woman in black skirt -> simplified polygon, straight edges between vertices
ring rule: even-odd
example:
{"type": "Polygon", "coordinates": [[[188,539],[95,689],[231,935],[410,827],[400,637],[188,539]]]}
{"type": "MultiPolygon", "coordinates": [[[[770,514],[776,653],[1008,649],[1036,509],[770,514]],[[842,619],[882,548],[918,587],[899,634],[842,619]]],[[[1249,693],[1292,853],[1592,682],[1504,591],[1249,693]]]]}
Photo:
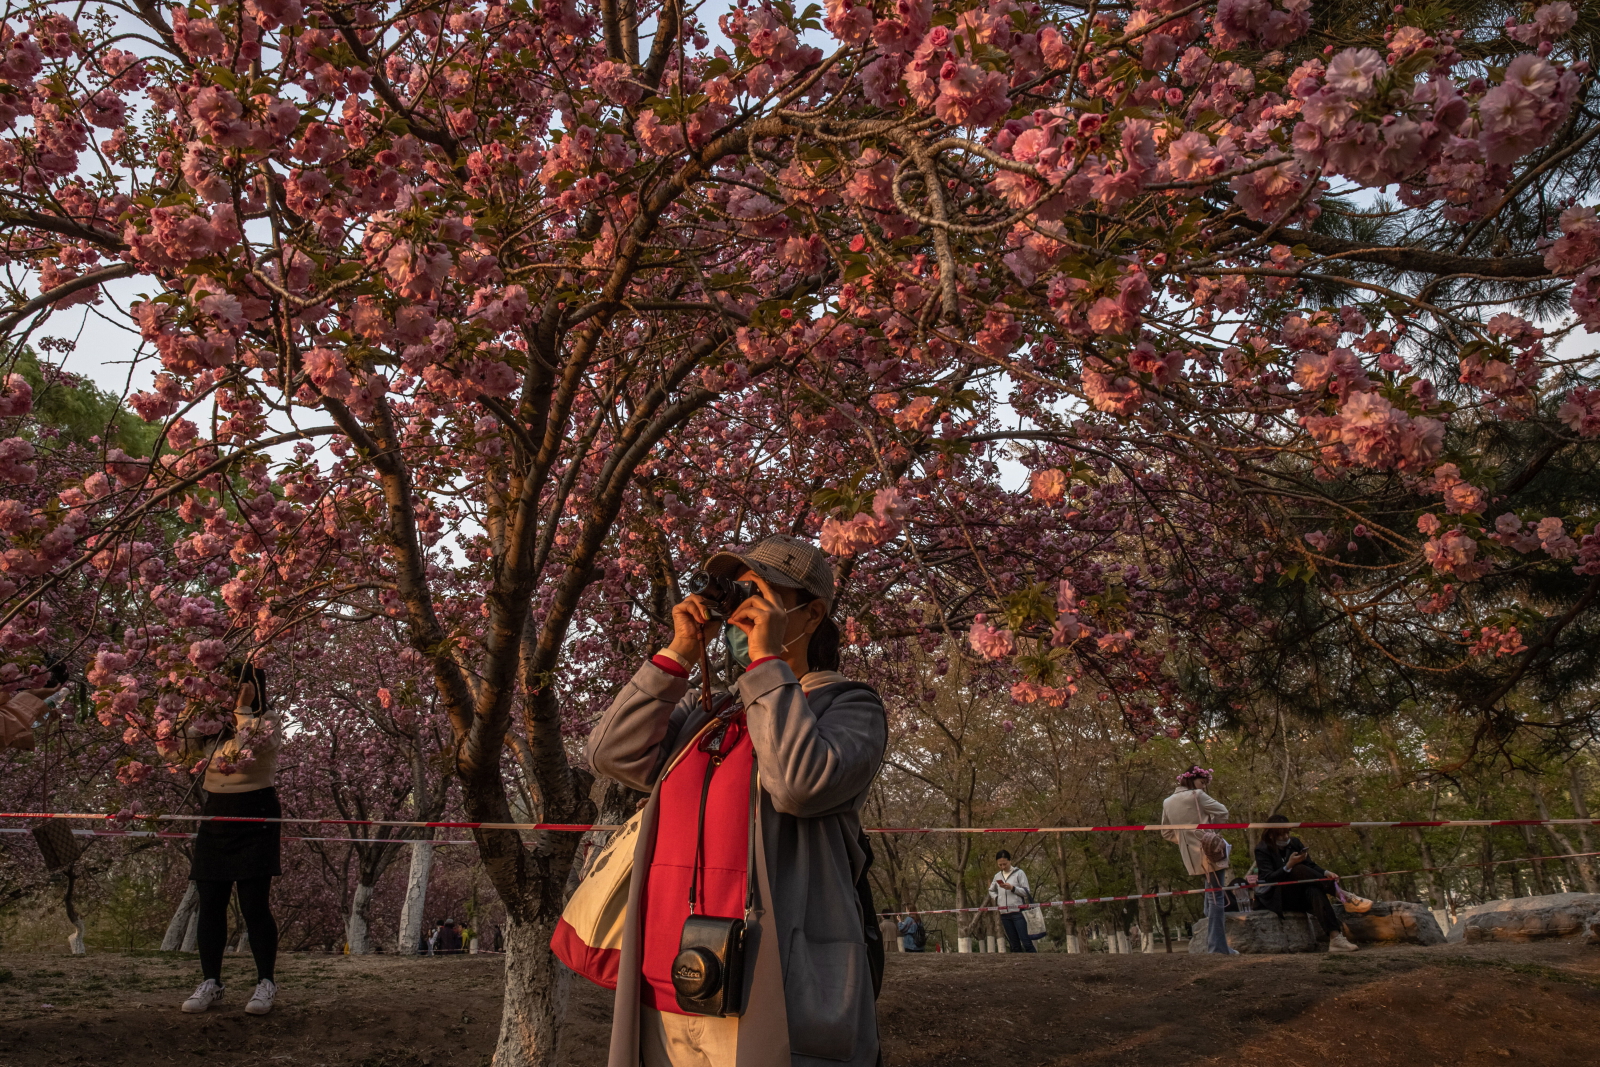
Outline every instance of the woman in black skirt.
{"type": "MultiPolygon", "coordinates": [[[[221,998],[224,991],[220,969],[227,939],[229,898],[235,886],[257,972],[257,984],[245,1011],[260,1016],[271,1011],[276,991],[274,973],[279,930],[269,908],[270,878],[280,874],[280,823],[207,821],[199,823],[190,874],[198,893],[197,941],[204,980],[181,1009],[186,1012],[204,1012],[221,998]]],[[[185,730],[184,741],[206,754],[207,764],[203,783],[205,815],[236,818],[279,818],[281,811],[274,783],[282,717],[267,711],[265,675],[259,668],[245,663],[229,672],[240,683],[231,727],[209,736],[185,730]],[[241,750],[249,750],[249,763],[240,763],[241,750]]]]}

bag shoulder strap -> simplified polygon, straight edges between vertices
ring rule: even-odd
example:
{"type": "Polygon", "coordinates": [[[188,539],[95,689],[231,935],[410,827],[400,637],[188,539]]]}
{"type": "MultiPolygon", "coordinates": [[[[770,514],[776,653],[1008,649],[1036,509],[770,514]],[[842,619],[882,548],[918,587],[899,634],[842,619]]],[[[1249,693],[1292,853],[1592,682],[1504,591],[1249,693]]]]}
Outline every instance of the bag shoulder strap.
{"type": "Polygon", "coordinates": [[[687,720],[687,716],[674,722],[669,721],[668,729],[659,747],[652,788],[661,781],[678,761],[709,728],[719,721],[719,715],[735,697],[731,692],[723,691],[713,709],[714,713],[683,747],[675,747],[687,720]]]}

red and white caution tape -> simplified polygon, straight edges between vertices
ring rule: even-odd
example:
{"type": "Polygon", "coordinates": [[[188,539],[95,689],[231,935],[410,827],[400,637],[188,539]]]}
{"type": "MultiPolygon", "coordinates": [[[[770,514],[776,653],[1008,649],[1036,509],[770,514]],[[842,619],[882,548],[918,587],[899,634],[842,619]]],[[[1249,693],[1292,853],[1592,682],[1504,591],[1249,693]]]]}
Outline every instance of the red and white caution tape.
{"type": "Polygon", "coordinates": [[[121,816],[116,814],[62,813],[0,813],[0,819],[71,819],[132,822],[216,822],[255,824],[269,823],[344,826],[370,826],[410,828],[529,830],[560,832],[612,831],[621,829],[621,825],[544,823],[497,823],[454,821],[357,820],[351,819],[277,817],[248,817],[174,814],[121,816]]]}
{"type": "MultiPolygon", "coordinates": [[[[397,838],[382,839],[335,837],[323,837],[284,835],[281,840],[344,843],[410,844],[423,842],[435,845],[452,845],[475,844],[474,839],[419,839],[397,838]]],[[[197,837],[195,833],[171,831],[109,830],[93,830],[73,829],[74,836],[101,837],[130,837],[191,840],[197,837]]],[[[0,828],[0,833],[25,834],[32,832],[26,828],[0,828]]]]}
{"type": "MultiPolygon", "coordinates": [[[[1579,826],[1600,826],[1600,819],[1519,819],[1515,820],[1470,820],[1302,822],[1251,822],[1188,824],[1147,824],[1025,827],[899,827],[865,828],[869,834],[917,834],[938,833],[983,834],[1089,833],[1190,830],[1374,829],[1401,828],[1579,826]]],[[[0,819],[72,819],[139,822],[203,822],[268,823],[415,828],[514,830],[560,832],[614,831],[622,828],[617,824],[589,824],[444,821],[370,820],[281,817],[240,817],[172,814],[144,816],[125,816],[83,813],[0,812],[0,819]]]]}
{"type": "Polygon", "coordinates": [[[1247,822],[1192,824],[1142,824],[1087,826],[1003,827],[868,828],[868,833],[963,833],[1008,834],[1128,832],[1133,831],[1283,829],[1353,829],[1528,826],[1532,827],[1552,825],[1600,826],[1600,819],[1529,819],[1524,820],[1467,820],[1303,822],[1247,822]]]}
{"type": "MultiPolygon", "coordinates": [[[[1226,887],[1160,891],[1151,893],[1034,902],[1039,907],[1059,907],[1173,897],[1177,896],[1202,894],[1208,892],[1228,892],[1243,885],[1226,887]]],[[[964,908],[918,910],[919,915],[992,912],[1001,911],[1000,907],[992,905],[964,908]]],[[[1316,879],[1303,879],[1286,882],[1270,883],[1259,883],[1255,888],[1264,888],[1281,885],[1301,885],[1334,880],[1330,877],[1316,879]]],[[[907,915],[911,912],[882,912],[883,915],[907,915]]],[[[1010,911],[1019,911],[1020,907],[1010,907],[1010,911]]]]}
{"type": "MultiPolygon", "coordinates": [[[[1316,879],[1300,879],[1287,882],[1257,883],[1254,887],[1244,883],[1222,887],[1161,891],[1153,893],[1073,899],[1035,903],[1042,907],[1055,907],[1161,898],[1185,895],[1196,895],[1208,892],[1226,892],[1238,889],[1256,889],[1284,885],[1301,885],[1315,882],[1337,880],[1330,877],[1316,879]]],[[[1529,857],[1474,863],[1373,872],[1340,876],[1338,880],[1342,881],[1425,872],[1486,867],[1514,863],[1568,860],[1600,856],[1600,851],[1574,854],[1529,857]]],[[[992,905],[966,908],[918,910],[917,915],[969,913],[1000,911],[999,907],[992,905]]],[[[912,914],[902,911],[880,913],[898,916],[912,914]]],[[[1285,824],[1271,824],[1280,828],[1285,824]]]]}

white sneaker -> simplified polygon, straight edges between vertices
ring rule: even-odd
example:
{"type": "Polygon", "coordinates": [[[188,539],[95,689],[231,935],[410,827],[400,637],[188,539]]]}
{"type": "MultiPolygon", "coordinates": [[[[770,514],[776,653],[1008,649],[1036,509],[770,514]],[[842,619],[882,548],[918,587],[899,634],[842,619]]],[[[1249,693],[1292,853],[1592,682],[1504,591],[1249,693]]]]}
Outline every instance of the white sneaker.
{"type": "Polygon", "coordinates": [[[1342,933],[1337,932],[1330,935],[1328,952],[1350,953],[1358,951],[1358,946],[1353,943],[1342,933]]]}
{"type": "Polygon", "coordinates": [[[246,1012],[253,1015],[264,1015],[270,1012],[272,1008],[277,988],[274,981],[267,979],[262,979],[257,985],[251,998],[245,1008],[246,1012]]]}
{"type": "Polygon", "coordinates": [[[207,1010],[222,997],[225,987],[217,981],[212,979],[206,979],[197,988],[191,997],[182,1004],[182,1011],[189,1013],[201,1013],[207,1010]]]}

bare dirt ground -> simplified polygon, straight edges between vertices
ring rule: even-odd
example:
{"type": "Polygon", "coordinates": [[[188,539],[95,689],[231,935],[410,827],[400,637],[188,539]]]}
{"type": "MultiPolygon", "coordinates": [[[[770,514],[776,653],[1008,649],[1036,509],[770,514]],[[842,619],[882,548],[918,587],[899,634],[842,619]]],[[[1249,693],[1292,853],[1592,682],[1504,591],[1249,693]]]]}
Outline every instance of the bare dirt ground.
{"type": "MultiPolygon", "coordinates": [[[[1288,1067],[1451,1067],[1480,1064],[1593,1065],[1600,1059],[1600,948],[1542,943],[1523,946],[1366,949],[1354,956],[891,955],[880,1010],[888,1067],[1005,1063],[1009,1067],[1110,1067],[1266,1063],[1288,1067]]],[[[490,956],[419,959],[290,954],[281,961],[279,1009],[260,1019],[242,1012],[254,977],[247,957],[229,957],[224,968],[229,990],[221,1008],[193,1017],[177,1010],[198,979],[196,960],[175,954],[105,952],[83,957],[0,954],[0,1044],[0,1067],[51,1067],[80,1064],[133,1067],[214,1062],[240,1067],[474,1067],[487,1064],[498,1028],[500,959],[490,956]]],[[[604,1062],[610,995],[577,981],[561,1061],[574,1067],[600,1067],[604,1062]]]]}

